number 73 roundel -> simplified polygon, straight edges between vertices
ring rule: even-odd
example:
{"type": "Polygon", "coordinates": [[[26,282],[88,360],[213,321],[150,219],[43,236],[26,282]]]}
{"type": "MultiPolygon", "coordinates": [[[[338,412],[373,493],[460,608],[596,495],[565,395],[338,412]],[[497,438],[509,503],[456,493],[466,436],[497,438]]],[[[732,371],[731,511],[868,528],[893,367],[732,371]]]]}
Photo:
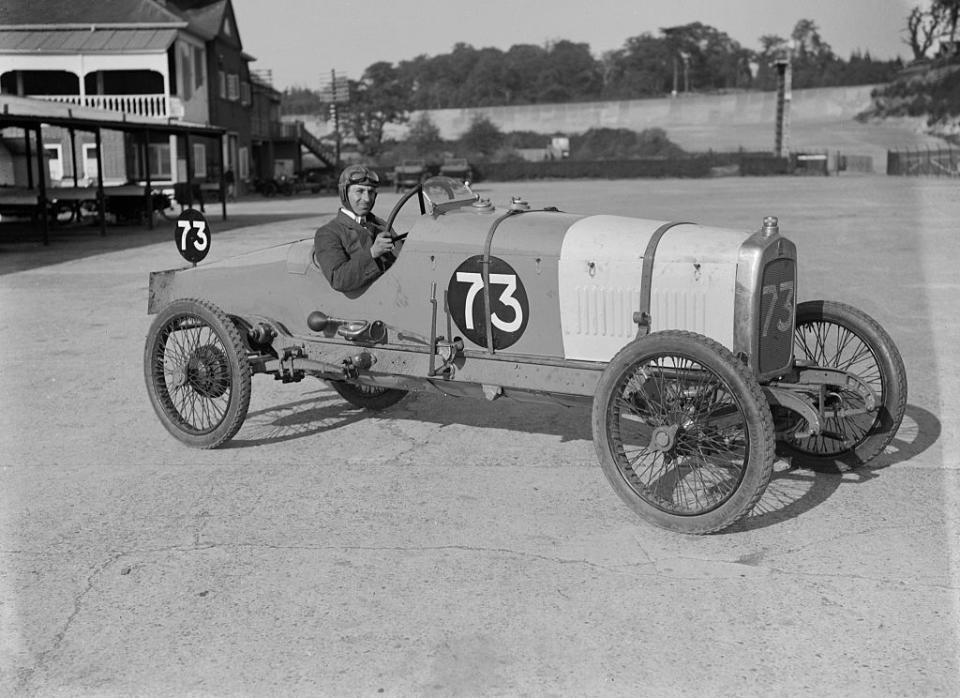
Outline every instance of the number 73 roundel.
{"type": "MultiPolygon", "coordinates": [[[[492,334],[494,349],[504,349],[518,341],[525,331],[529,316],[529,302],[523,283],[511,266],[497,257],[490,257],[488,270],[490,311],[489,324],[492,334]]],[[[458,329],[473,343],[483,347],[487,346],[487,323],[483,270],[483,255],[477,255],[469,258],[461,264],[450,278],[447,295],[447,301],[450,314],[458,329]]]]}

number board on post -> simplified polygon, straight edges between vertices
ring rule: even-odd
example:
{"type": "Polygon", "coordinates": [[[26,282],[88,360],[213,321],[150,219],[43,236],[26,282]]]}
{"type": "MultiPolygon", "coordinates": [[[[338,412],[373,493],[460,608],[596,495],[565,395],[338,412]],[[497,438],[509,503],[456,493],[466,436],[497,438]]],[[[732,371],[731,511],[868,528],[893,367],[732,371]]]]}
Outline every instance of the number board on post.
{"type": "Polygon", "coordinates": [[[174,234],[175,243],[180,254],[187,261],[195,264],[203,260],[209,251],[211,242],[211,232],[204,216],[200,211],[188,207],[181,213],[176,222],[174,234]]]}

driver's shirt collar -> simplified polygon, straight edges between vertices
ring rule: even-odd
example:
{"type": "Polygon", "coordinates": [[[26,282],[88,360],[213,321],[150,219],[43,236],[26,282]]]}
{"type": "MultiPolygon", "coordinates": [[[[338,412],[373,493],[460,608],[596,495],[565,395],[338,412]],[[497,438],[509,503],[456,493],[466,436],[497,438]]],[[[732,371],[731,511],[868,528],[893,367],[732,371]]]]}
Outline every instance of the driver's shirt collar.
{"type": "Polygon", "coordinates": [[[358,224],[363,225],[366,219],[366,218],[355,213],[354,212],[343,207],[341,207],[340,210],[343,214],[352,219],[358,224]]]}

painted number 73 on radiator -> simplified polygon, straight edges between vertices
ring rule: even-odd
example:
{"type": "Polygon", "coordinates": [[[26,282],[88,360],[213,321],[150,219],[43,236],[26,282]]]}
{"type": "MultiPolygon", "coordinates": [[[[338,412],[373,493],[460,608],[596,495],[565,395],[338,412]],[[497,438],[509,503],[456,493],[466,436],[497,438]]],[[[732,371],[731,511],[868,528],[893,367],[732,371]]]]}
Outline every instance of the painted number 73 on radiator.
{"type": "Polygon", "coordinates": [[[778,284],[766,285],[762,287],[762,297],[769,298],[769,302],[765,303],[766,309],[763,319],[762,337],[767,337],[774,318],[780,312],[776,324],[777,331],[786,332],[792,329],[794,325],[794,290],[795,284],[792,279],[778,284]]]}

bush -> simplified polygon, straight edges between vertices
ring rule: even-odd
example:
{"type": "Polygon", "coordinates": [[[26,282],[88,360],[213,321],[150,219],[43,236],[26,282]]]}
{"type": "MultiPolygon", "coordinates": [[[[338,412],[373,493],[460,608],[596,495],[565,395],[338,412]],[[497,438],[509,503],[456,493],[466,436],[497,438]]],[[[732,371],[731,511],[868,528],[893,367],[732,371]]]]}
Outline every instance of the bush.
{"type": "Polygon", "coordinates": [[[571,137],[571,159],[586,160],[608,160],[659,157],[677,157],[684,154],[683,149],[671,142],[663,129],[658,128],[646,129],[640,133],[627,129],[598,128],[590,130],[581,135],[571,137]]]}
{"type": "Polygon", "coordinates": [[[536,162],[521,161],[494,163],[486,163],[478,169],[484,180],[503,181],[550,178],[580,179],[585,178],[612,179],[680,177],[708,177],[713,159],[705,156],[675,158],[650,158],[626,160],[560,160],[536,162]]]}

